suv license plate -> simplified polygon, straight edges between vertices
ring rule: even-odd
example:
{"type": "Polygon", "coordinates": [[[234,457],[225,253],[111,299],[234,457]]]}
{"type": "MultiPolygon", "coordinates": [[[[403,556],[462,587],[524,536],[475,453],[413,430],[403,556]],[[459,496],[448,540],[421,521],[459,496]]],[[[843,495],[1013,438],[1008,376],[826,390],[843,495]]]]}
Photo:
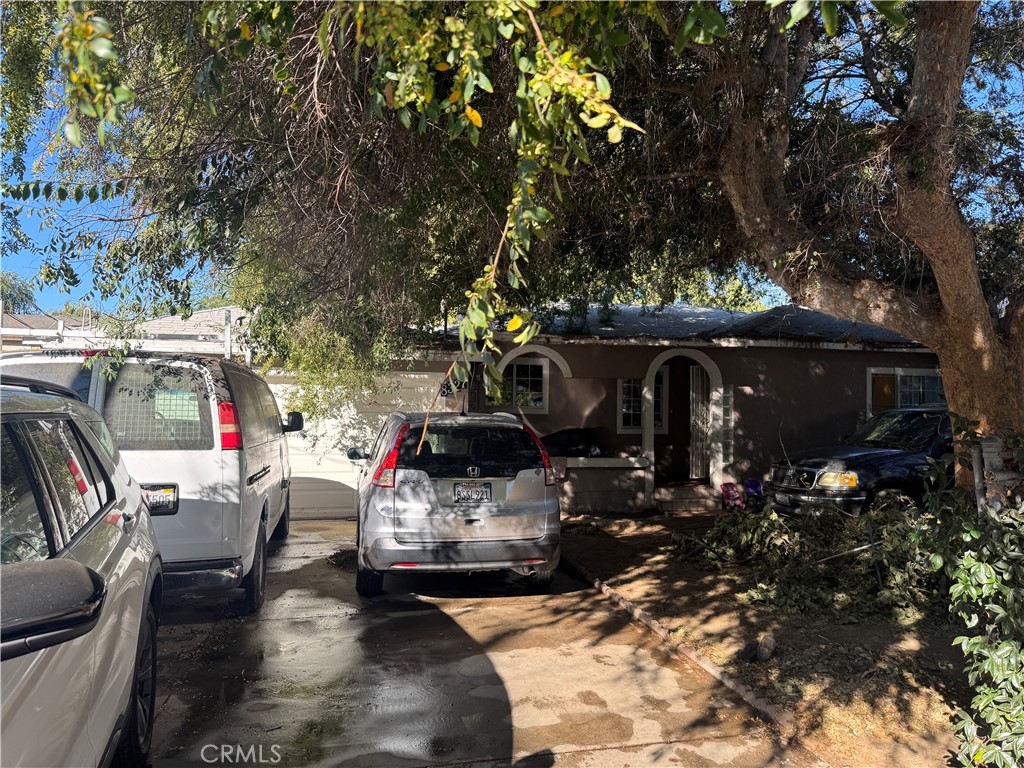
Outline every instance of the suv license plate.
{"type": "Polygon", "coordinates": [[[454,501],[457,503],[485,503],[491,501],[491,483],[454,483],[454,501]]]}
{"type": "Polygon", "coordinates": [[[791,498],[789,494],[780,493],[776,493],[774,497],[776,502],[783,505],[787,505],[791,502],[791,498]]]}

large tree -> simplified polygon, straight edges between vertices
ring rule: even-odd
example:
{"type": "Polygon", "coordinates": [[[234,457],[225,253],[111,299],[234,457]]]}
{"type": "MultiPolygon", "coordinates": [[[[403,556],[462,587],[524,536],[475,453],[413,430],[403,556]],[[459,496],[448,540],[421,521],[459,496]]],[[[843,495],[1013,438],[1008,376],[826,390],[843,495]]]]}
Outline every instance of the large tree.
{"type": "MultiPolygon", "coordinates": [[[[196,269],[209,263],[236,274],[269,331],[300,320],[303,327],[325,327],[355,349],[375,350],[399,328],[429,325],[462,308],[465,345],[488,356],[495,314],[561,299],[590,300],[655,296],[668,302],[685,293],[694,272],[730,273],[745,263],[776,282],[801,304],[897,331],[937,351],[951,408],[983,425],[1024,430],[1024,269],[1021,150],[1024,13],[1020,5],[955,2],[902,6],[908,25],[890,2],[861,6],[829,2],[761,5],[554,3],[513,0],[462,4],[275,3],[95,4],[109,28],[71,5],[51,74],[66,76],[69,138],[80,143],[101,118],[107,144],[61,155],[58,181],[109,180],[111,187],[13,187],[13,197],[128,197],[123,211],[57,237],[51,279],[74,273],[73,259],[99,250],[94,272],[108,277],[101,290],[124,291],[128,280],[151,281],[185,302],[196,269]],[[117,78],[138,95],[122,116],[128,93],[115,89],[117,78]]],[[[5,34],[6,115],[43,114],[28,52],[48,49],[38,19],[54,7],[10,3],[5,34]]],[[[16,135],[4,148],[25,149],[16,135]]]]}

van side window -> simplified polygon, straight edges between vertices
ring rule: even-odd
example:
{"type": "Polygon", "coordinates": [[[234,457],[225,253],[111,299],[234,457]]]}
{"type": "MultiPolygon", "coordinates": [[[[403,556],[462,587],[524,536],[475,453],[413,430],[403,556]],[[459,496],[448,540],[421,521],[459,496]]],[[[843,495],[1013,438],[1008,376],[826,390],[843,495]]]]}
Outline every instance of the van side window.
{"type": "Polygon", "coordinates": [[[119,369],[115,379],[106,383],[106,394],[103,405],[103,415],[110,427],[121,450],[211,450],[214,446],[213,422],[211,398],[205,377],[197,367],[160,364],[127,363],[119,369]]]}
{"type": "Polygon", "coordinates": [[[270,437],[277,436],[283,434],[283,422],[279,408],[275,398],[267,383],[263,381],[259,381],[258,391],[265,415],[267,432],[270,437]]]}
{"type": "Polygon", "coordinates": [[[230,387],[239,415],[242,430],[243,446],[252,447],[265,443],[267,439],[266,428],[266,416],[259,395],[259,380],[242,372],[227,368],[227,376],[230,387]]]}
{"type": "Polygon", "coordinates": [[[0,433],[0,456],[3,462],[0,471],[0,564],[48,559],[51,553],[42,516],[43,512],[41,500],[37,500],[32,481],[31,470],[25,464],[22,456],[17,449],[7,427],[3,427],[0,433]]]}

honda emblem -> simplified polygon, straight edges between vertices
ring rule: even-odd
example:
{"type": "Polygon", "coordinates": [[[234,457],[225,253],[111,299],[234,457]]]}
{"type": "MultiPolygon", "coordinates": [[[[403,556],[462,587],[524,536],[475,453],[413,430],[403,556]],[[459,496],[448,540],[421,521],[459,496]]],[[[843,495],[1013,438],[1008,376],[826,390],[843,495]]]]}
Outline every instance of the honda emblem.
{"type": "Polygon", "coordinates": [[[476,478],[480,476],[480,471],[479,467],[474,466],[470,466],[467,470],[468,476],[472,478],[476,478]]]}

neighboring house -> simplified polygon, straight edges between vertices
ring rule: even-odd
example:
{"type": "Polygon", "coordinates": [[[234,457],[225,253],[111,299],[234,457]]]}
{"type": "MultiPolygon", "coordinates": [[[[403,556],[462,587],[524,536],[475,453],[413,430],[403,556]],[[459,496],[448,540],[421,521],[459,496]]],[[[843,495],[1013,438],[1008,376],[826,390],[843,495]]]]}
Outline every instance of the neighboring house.
{"type": "Polygon", "coordinates": [[[584,428],[586,433],[565,433],[578,450],[568,457],[564,500],[576,510],[649,507],[660,501],[685,510],[684,499],[710,496],[722,483],[765,478],[772,462],[790,451],[836,441],[868,416],[890,407],[944,400],[937,359],[930,350],[889,331],[788,305],[757,313],[671,306],[659,311],[619,305],[603,311],[592,308],[584,324],[555,323],[524,347],[507,346],[498,367],[505,374],[501,404],[486,404],[478,392],[473,400],[482,410],[510,410],[523,416],[541,436],[584,428]]]}

